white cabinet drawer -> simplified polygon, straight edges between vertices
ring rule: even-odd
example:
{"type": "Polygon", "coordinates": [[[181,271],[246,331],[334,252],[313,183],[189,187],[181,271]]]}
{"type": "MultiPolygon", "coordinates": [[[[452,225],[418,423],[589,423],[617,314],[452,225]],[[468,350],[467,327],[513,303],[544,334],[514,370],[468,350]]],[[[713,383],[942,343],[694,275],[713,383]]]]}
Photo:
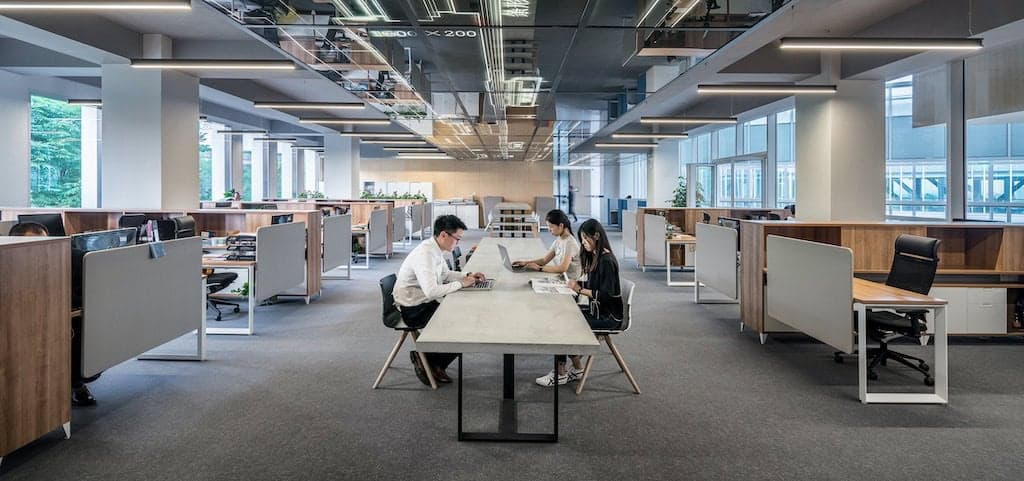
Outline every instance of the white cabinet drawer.
{"type": "MultiPolygon", "coordinates": [[[[946,314],[947,330],[948,334],[962,334],[968,332],[968,314],[967,310],[968,302],[968,289],[960,287],[934,287],[929,293],[930,296],[946,300],[948,303],[946,307],[946,314]]],[[[928,328],[927,332],[934,333],[934,317],[930,311],[927,315],[928,324],[928,328]]]]}
{"type": "Polygon", "coordinates": [[[1006,288],[967,288],[967,301],[972,304],[1001,304],[1005,306],[1007,297],[1006,296],[1006,288]]]}
{"type": "Polygon", "coordinates": [[[1007,315],[1005,297],[1002,303],[969,303],[967,310],[968,326],[967,325],[968,333],[975,334],[1006,334],[1006,329],[1007,315]]]}

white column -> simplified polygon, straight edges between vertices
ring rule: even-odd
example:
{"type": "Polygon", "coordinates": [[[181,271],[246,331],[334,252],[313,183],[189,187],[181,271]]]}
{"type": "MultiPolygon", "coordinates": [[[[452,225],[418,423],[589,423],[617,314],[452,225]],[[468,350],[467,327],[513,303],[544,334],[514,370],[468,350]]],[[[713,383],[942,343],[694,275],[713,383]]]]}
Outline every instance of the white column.
{"type": "Polygon", "coordinates": [[[198,154],[199,83],[197,78],[178,72],[134,69],[127,65],[103,65],[102,70],[102,94],[104,113],[102,127],[102,169],[101,196],[104,208],[192,209],[196,207],[199,195],[198,154]]]}
{"type": "Polygon", "coordinates": [[[293,190],[294,184],[294,166],[295,162],[294,151],[289,144],[283,142],[278,144],[281,161],[281,177],[280,181],[281,185],[281,198],[294,198],[293,190]]]}
{"type": "Polygon", "coordinates": [[[360,158],[359,143],[355,138],[332,135],[326,135],[324,139],[325,144],[324,163],[324,193],[329,198],[349,199],[358,197],[359,191],[360,158]]]}
{"type": "Polygon", "coordinates": [[[658,142],[658,146],[649,157],[647,200],[650,207],[664,207],[671,206],[674,190],[678,184],[679,170],[679,140],[663,140],[658,142]]]}
{"type": "Polygon", "coordinates": [[[233,189],[239,192],[243,192],[243,154],[244,146],[243,139],[241,134],[233,134],[229,136],[230,150],[229,174],[230,181],[227,190],[233,189]]]}
{"type": "Polygon", "coordinates": [[[264,191],[265,153],[263,143],[254,141],[255,136],[246,134],[243,138],[244,149],[251,151],[250,165],[251,171],[251,201],[261,201],[265,194],[264,191]]]}
{"type": "Polygon", "coordinates": [[[228,178],[229,174],[227,166],[227,160],[230,155],[230,141],[225,134],[216,133],[223,128],[220,124],[206,123],[207,128],[205,130],[208,142],[211,147],[211,172],[212,176],[211,189],[211,199],[215,200],[224,198],[224,193],[230,190],[228,178]]]}
{"type": "Polygon", "coordinates": [[[885,131],[884,82],[872,81],[838,81],[838,93],[831,96],[804,95],[796,97],[796,147],[797,211],[799,220],[816,221],[834,220],[847,221],[876,221],[884,219],[885,131]]]}
{"type": "Polygon", "coordinates": [[[318,153],[311,150],[304,151],[303,172],[304,183],[302,191],[318,191],[320,190],[318,186],[319,180],[317,175],[318,153]]]}
{"type": "Polygon", "coordinates": [[[29,206],[30,200],[30,120],[31,112],[29,91],[21,76],[0,71],[0,143],[3,147],[3,155],[0,155],[0,186],[0,206],[19,207],[29,206]]]}
{"type": "Polygon", "coordinates": [[[100,145],[101,111],[98,107],[82,106],[81,111],[81,207],[86,208],[95,208],[100,205],[99,192],[99,163],[100,145]]]}
{"type": "Polygon", "coordinates": [[[278,142],[264,142],[264,191],[263,198],[266,199],[276,198],[279,182],[277,173],[278,157],[278,142]]]}

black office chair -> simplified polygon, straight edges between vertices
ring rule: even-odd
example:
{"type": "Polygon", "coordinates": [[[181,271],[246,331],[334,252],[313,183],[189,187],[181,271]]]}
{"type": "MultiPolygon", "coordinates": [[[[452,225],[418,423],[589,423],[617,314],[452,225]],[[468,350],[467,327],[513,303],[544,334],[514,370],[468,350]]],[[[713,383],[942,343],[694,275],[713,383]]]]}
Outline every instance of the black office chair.
{"type": "MultiPolygon", "coordinates": [[[[868,350],[870,361],[868,368],[868,379],[877,379],[875,368],[878,364],[885,365],[887,360],[892,359],[923,374],[925,385],[932,386],[934,381],[929,372],[930,368],[923,359],[891,350],[888,344],[897,339],[912,339],[919,340],[927,332],[926,317],[927,310],[901,310],[894,311],[867,311],[867,336],[881,345],[868,350]]],[[[940,240],[921,236],[902,234],[896,239],[893,262],[885,284],[894,287],[921,294],[928,294],[933,284],[939,260],[938,253],[940,240]]],[[[837,354],[837,361],[842,362],[841,357],[837,354]]]]}
{"type": "Polygon", "coordinates": [[[124,214],[119,217],[118,222],[118,228],[135,228],[137,232],[136,238],[137,242],[142,242],[144,232],[144,228],[148,221],[147,215],[142,214],[124,214]]]}
{"type": "MultiPolygon", "coordinates": [[[[418,338],[419,330],[407,326],[402,318],[401,313],[395,303],[393,295],[394,288],[397,282],[397,277],[394,273],[379,280],[382,297],[382,320],[384,325],[401,333],[400,337],[389,354],[385,363],[371,388],[376,389],[382,380],[407,337],[411,334],[414,341],[418,338]]],[[[417,351],[417,356],[427,375],[432,389],[437,389],[437,384],[430,366],[424,353],[417,351]]]]}
{"type": "Polygon", "coordinates": [[[240,304],[238,303],[210,297],[210,295],[222,291],[231,285],[238,278],[238,274],[233,272],[225,272],[219,273],[215,272],[207,276],[206,282],[207,292],[207,309],[211,308],[217,313],[216,317],[216,321],[222,321],[222,312],[218,306],[233,306],[232,313],[240,313],[240,304]]]}
{"type": "Polygon", "coordinates": [[[710,224],[711,220],[711,216],[709,213],[705,212],[704,211],[702,215],[703,223],[708,224],[710,224]]]}
{"type": "Polygon", "coordinates": [[[175,225],[175,233],[174,238],[179,239],[181,238],[192,237],[196,235],[195,225],[195,221],[193,217],[189,215],[182,216],[171,218],[175,225]]]}
{"type": "Polygon", "coordinates": [[[781,216],[779,214],[775,213],[769,213],[768,216],[768,220],[781,220],[781,216]]]}
{"type": "Polygon", "coordinates": [[[460,260],[462,256],[461,250],[457,245],[452,251],[452,264],[448,266],[455,271],[461,271],[462,265],[461,267],[460,260]]]}

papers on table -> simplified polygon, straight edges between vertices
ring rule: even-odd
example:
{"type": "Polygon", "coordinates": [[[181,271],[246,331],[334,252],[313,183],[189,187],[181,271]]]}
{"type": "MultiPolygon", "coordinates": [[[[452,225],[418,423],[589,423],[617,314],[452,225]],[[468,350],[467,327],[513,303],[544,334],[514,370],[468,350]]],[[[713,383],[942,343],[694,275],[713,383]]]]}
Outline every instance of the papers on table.
{"type": "Polygon", "coordinates": [[[565,282],[559,278],[533,278],[529,280],[535,293],[544,294],[552,294],[571,295],[575,294],[572,290],[568,288],[565,282]]]}

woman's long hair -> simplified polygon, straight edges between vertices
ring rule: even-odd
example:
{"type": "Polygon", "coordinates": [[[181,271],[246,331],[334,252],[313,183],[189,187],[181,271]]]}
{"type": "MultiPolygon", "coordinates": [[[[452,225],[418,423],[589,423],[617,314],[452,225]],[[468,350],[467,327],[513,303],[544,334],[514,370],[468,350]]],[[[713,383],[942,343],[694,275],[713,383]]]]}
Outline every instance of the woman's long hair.
{"type": "Polygon", "coordinates": [[[555,209],[550,211],[546,215],[546,221],[554,225],[560,225],[568,230],[569,237],[573,235],[571,224],[566,214],[561,209],[555,209]]]}
{"type": "Polygon", "coordinates": [[[610,255],[614,261],[614,255],[607,236],[600,222],[594,219],[589,219],[582,224],[579,229],[579,242],[583,247],[583,235],[585,235],[593,240],[595,245],[594,253],[583,248],[580,255],[582,267],[584,272],[592,272],[596,266],[599,258],[603,255],[610,255]]]}

